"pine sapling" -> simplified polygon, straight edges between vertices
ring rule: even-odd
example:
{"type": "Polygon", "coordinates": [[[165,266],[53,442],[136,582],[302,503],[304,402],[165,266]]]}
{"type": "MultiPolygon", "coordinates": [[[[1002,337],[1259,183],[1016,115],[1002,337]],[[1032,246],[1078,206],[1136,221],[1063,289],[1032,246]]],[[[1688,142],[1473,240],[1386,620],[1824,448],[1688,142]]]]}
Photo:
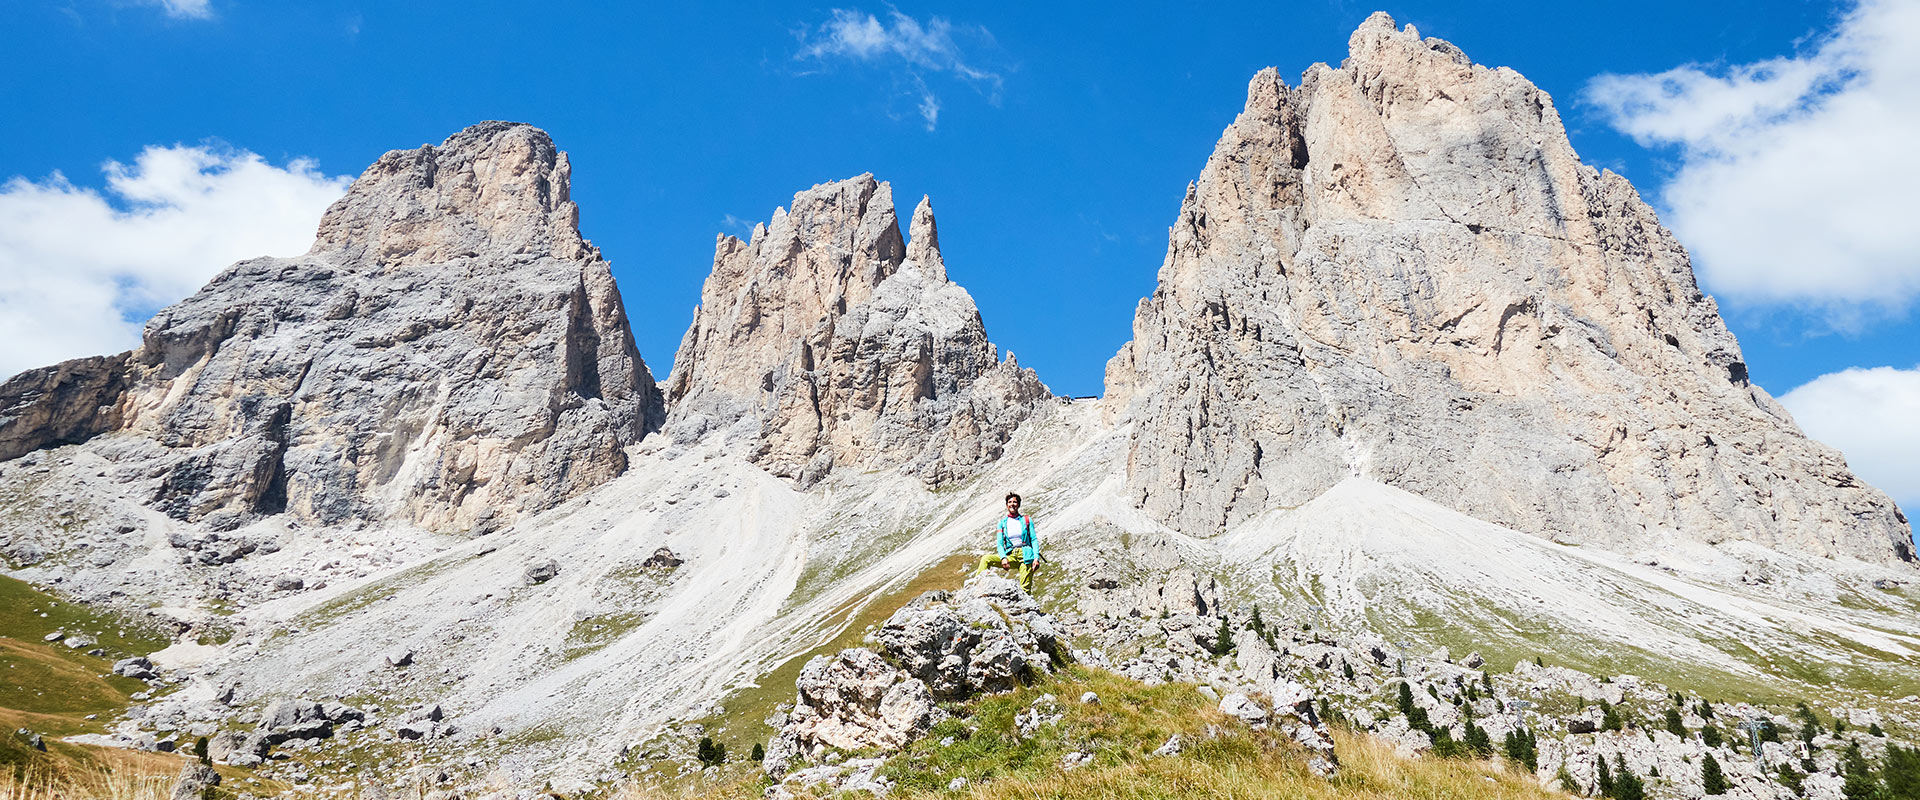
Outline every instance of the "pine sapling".
{"type": "Polygon", "coordinates": [[[1724,794],[1731,788],[1724,775],[1720,765],[1710,751],[1704,757],[1702,764],[1702,782],[1704,794],[1715,795],[1724,794]]]}

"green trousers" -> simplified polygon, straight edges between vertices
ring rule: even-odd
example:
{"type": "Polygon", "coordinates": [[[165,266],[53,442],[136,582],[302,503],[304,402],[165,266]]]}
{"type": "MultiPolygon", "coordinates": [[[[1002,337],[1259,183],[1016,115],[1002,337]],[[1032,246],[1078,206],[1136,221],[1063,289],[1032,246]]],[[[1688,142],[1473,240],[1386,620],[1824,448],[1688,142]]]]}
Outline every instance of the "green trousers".
{"type": "MultiPolygon", "coordinates": [[[[1031,593],[1034,562],[1021,560],[1018,554],[1011,555],[1011,563],[1018,563],[1018,580],[1023,590],[1031,593]]],[[[991,567],[1001,566],[1003,560],[996,555],[990,553],[982,556],[976,575],[984,572],[991,567]]],[[[1013,569],[1010,565],[1004,568],[1013,569]]]]}

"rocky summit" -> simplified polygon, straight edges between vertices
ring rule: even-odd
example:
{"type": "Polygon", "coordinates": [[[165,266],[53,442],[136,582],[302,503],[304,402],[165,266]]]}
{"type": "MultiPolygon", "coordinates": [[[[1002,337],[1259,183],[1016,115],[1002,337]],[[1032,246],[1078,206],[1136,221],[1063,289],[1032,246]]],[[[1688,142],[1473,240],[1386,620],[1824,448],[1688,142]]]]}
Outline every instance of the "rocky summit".
{"type": "Polygon", "coordinates": [[[837,467],[902,469],[935,484],[970,475],[999,456],[1014,431],[1050,393],[1031,370],[1021,368],[1010,353],[1001,361],[969,293],[948,279],[930,203],[923,197],[911,220],[911,239],[902,239],[889,184],[865,175],[801,191],[766,224],[757,225],[748,242],[721,234],[695,317],[676,356],[667,390],[673,435],[691,441],[713,430],[744,444],[755,464],[809,486],[837,467]]]}
{"type": "Polygon", "coordinates": [[[1108,364],[1107,397],[1133,424],[1126,485],[1134,503],[1190,535],[1208,536],[1272,508],[1298,506],[1352,476],[1382,481],[1479,518],[1560,541],[1633,551],[1673,541],[1751,541],[1774,549],[1887,563],[1913,559],[1908,522],[1886,495],[1855,478],[1837,452],[1805,437],[1778,402],[1749,381],[1739,346],[1694,278],[1687,254],[1625,178],[1581,164],[1549,96],[1511,69],[1476,65],[1457,48],[1376,13],[1353,34],[1342,66],[1314,65],[1294,89],[1270,69],[1253,77],[1245,109],[1227,130],[1181,204],[1155,291],[1137,309],[1133,339],[1108,364]]]}
{"type": "Polygon", "coordinates": [[[372,165],[325,214],[310,253],[295,258],[258,258],[233,265],[193,296],[161,311],[146,325],[142,346],[126,354],[72,361],[18,375],[0,387],[0,459],[83,440],[118,466],[118,478],[144,486],[152,505],[174,518],[226,529],[268,512],[322,524],[393,519],[437,530],[487,529],[605,483],[625,468],[625,447],[662,423],[662,399],[634,346],[622,301],[603,257],[579,234],[568,161],[543,131],[524,124],[487,122],[462,130],[439,145],[389,152],[372,165]]]}

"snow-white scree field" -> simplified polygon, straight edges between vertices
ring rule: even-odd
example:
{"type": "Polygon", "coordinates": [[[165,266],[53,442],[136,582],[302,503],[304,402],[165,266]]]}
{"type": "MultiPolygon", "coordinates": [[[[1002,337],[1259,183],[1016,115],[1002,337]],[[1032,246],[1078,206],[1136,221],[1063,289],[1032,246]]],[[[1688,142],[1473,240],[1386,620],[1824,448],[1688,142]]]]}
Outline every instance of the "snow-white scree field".
{"type": "Polygon", "coordinates": [[[889,472],[838,475],[804,493],[709,442],[682,448],[655,436],[632,448],[632,467],[618,480],[519,524],[469,540],[406,529],[288,528],[270,518],[221,539],[262,543],[203,583],[187,570],[171,537],[203,535],[153,513],[96,479],[85,447],[60,448],[0,474],[15,513],[30,506],[38,486],[56,486],[79,516],[142,515],[138,541],[92,543],[87,549],[128,551],[103,567],[67,551],[14,574],[100,596],[118,592],[198,625],[154,661],[192,675],[183,689],[154,701],[143,716],[226,728],[277,698],[342,699],[370,710],[374,727],[436,703],[447,715],[440,738],[418,744],[427,760],[560,788],[613,780],[631,750],[794,658],[837,637],[860,610],[953,554],[984,548],[1003,491],[1020,490],[1037,513],[1049,562],[1040,594],[1070,607],[1090,569],[1153,581],[1149,553],[1173,552],[1196,572],[1220,576],[1231,603],[1261,605],[1278,618],[1314,619],[1344,632],[1376,631],[1419,652],[1479,650],[1500,667],[1534,656],[1601,674],[1634,673],[1721,701],[1815,698],[1871,708],[1920,691],[1920,608],[1906,587],[1867,589],[1885,568],[1792,558],[1747,544],[1667,549],[1658,561],[1567,546],[1480,521],[1358,475],[1300,507],[1274,509],[1215,536],[1191,537],[1150,520],[1122,499],[1127,427],[1107,425],[1099,402],[1054,404],[1019,432],[1005,458],[969,483],[932,492],[915,479],[889,472]],[[232,628],[225,644],[192,643],[204,630],[232,628]],[[647,566],[659,547],[670,549],[678,566],[647,566]],[[526,570],[552,562],[553,577],[534,583],[526,570]],[[231,709],[215,698],[228,685],[236,689],[231,709]],[[411,652],[411,665],[393,667],[390,656],[411,652]]]}

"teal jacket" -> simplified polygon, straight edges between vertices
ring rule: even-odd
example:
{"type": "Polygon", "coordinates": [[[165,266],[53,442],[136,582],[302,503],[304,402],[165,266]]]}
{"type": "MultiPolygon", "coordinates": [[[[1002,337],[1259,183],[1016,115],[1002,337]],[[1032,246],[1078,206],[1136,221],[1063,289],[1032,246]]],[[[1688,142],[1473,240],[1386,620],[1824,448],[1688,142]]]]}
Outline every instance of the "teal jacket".
{"type": "Polygon", "coordinates": [[[1002,515],[998,521],[996,543],[998,556],[1005,559],[1016,547],[1020,550],[1024,561],[1031,562],[1037,559],[1037,530],[1030,516],[1023,515],[1016,520],[1002,515]]]}

